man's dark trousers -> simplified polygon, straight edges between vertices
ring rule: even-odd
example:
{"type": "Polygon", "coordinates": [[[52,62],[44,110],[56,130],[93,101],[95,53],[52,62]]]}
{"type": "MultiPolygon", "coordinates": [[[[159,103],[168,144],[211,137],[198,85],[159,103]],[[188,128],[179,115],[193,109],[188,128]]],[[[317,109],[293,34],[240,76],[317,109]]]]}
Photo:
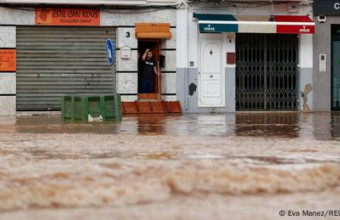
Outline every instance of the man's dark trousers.
{"type": "Polygon", "coordinates": [[[154,81],[152,77],[148,77],[146,78],[142,77],[141,82],[141,93],[153,93],[153,81],[154,81]]]}

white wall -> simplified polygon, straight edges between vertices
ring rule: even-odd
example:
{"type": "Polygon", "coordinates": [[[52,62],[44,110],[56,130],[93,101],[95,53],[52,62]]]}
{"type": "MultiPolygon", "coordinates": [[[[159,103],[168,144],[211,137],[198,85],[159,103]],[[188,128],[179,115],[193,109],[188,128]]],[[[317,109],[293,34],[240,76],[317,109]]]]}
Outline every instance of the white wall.
{"type": "Polygon", "coordinates": [[[189,34],[188,27],[188,18],[189,20],[188,10],[184,9],[181,9],[177,10],[177,34],[176,39],[177,37],[177,43],[176,45],[177,49],[177,53],[176,57],[177,61],[177,68],[186,68],[188,65],[188,54],[189,50],[188,46],[189,44],[188,39],[188,32],[189,34]]]}
{"type": "Polygon", "coordinates": [[[299,48],[300,53],[299,60],[300,68],[313,68],[313,35],[306,34],[304,35],[300,35],[299,48]]]}

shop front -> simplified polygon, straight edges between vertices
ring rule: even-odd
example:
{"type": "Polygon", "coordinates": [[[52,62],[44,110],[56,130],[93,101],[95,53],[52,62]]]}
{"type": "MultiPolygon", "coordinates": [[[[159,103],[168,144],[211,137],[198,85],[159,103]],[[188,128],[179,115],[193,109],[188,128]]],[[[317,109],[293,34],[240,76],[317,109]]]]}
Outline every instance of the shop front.
{"type": "Polygon", "coordinates": [[[157,42],[157,46],[151,48],[155,52],[157,63],[160,63],[159,57],[163,56],[163,66],[157,65],[161,74],[154,89],[157,100],[176,100],[176,62],[175,58],[176,50],[176,11],[169,7],[164,6],[159,10],[146,10],[149,8],[140,8],[136,5],[127,7],[123,5],[116,9],[114,5],[103,7],[74,4],[70,1],[67,6],[51,5],[38,5],[27,3],[23,4],[27,7],[24,11],[20,6],[7,3],[0,6],[0,69],[0,115],[15,115],[17,111],[34,111],[61,110],[61,96],[66,95],[103,95],[112,94],[113,84],[113,75],[117,76],[117,89],[123,101],[138,101],[140,97],[138,90],[139,72],[138,67],[140,47],[145,47],[142,42],[157,42]],[[115,49],[115,61],[113,69],[107,64],[105,44],[107,38],[112,39],[115,49]],[[141,24],[151,27],[161,24],[167,36],[161,36],[153,30],[136,31],[141,24]]]}
{"type": "MultiPolygon", "coordinates": [[[[189,96],[184,98],[183,102],[189,112],[224,112],[247,111],[304,111],[309,112],[313,110],[312,49],[313,51],[312,38],[315,31],[314,21],[307,15],[278,14],[274,15],[248,15],[252,12],[244,15],[215,13],[211,11],[199,11],[187,14],[193,17],[189,21],[189,31],[196,30],[197,35],[196,40],[189,39],[189,47],[194,48],[196,42],[198,59],[195,59],[193,54],[189,51],[189,66],[186,78],[189,96]],[[190,96],[190,88],[195,85],[195,91],[190,96]],[[195,77],[195,69],[190,66],[197,68],[197,74],[195,77]]],[[[196,38],[189,33],[188,38],[196,38]]]]}
{"type": "MultiPolygon", "coordinates": [[[[307,16],[243,16],[223,15],[201,14],[193,14],[197,19],[202,40],[212,33],[234,33],[235,40],[234,51],[230,51],[226,52],[226,64],[236,65],[235,94],[237,111],[261,110],[265,111],[280,110],[294,111],[299,110],[299,58],[298,37],[302,34],[314,34],[314,22],[307,16]]],[[[205,71],[205,65],[204,60],[201,60],[201,71],[200,84],[203,88],[200,92],[202,101],[204,96],[211,97],[209,93],[214,88],[218,88],[218,86],[212,85],[210,81],[215,77],[203,77],[206,72],[210,73],[212,71],[205,71]],[[210,90],[203,87],[211,86],[210,90]]],[[[201,50],[201,57],[212,56],[213,50],[208,46],[200,44],[210,52],[201,50]]],[[[211,60],[216,60],[220,63],[222,59],[216,57],[211,60]]],[[[210,61],[210,65],[215,66],[214,62],[210,61]]],[[[215,48],[223,48],[221,45],[215,48]]],[[[228,43],[232,42],[231,37],[228,43]]]]}
{"type": "Polygon", "coordinates": [[[340,2],[335,0],[314,0],[314,12],[316,23],[316,33],[314,39],[315,48],[314,53],[314,59],[316,62],[314,69],[314,78],[317,83],[317,89],[315,94],[316,106],[317,111],[340,111],[340,55],[339,51],[340,47],[340,2]]]}

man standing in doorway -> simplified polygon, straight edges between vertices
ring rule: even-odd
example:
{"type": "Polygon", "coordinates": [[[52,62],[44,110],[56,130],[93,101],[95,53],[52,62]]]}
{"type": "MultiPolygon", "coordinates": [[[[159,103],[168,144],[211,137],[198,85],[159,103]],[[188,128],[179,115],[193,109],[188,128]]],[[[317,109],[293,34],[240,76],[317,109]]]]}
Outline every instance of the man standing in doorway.
{"type": "Polygon", "coordinates": [[[149,50],[151,49],[146,49],[142,57],[142,61],[141,82],[141,92],[144,93],[153,93],[154,85],[154,74],[159,75],[159,71],[158,73],[157,68],[155,65],[155,60],[153,59],[153,55],[152,51],[149,50]]]}

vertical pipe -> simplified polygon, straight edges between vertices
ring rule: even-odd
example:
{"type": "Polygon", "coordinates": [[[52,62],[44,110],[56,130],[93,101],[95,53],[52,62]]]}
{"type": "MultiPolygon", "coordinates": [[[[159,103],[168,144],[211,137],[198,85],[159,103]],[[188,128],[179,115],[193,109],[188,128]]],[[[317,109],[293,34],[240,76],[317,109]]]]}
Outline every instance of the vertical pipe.
{"type": "Polygon", "coordinates": [[[299,54],[300,56],[299,51],[301,50],[300,45],[300,40],[301,42],[300,35],[296,35],[295,48],[295,55],[296,53],[295,59],[296,69],[295,73],[296,77],[296,86],[295,84],[296,92],[296,97],[295,99],[296,107],[295,107],[297,111],[299,109],[300,91],[300,84],[301,76],[300,78],[301,71],[299,61],[300,59],[299,54]]]}
{"type": "Polygon", "coordinates": [[[263,39],[264,39],[264,77],[263,75],[264,79],[264,91],[263,95],[264,99],[264,108],[266,111],[267,107],[267,96],[266,98],[267,90],[267,41],[266,34],[263,39]]]}
{"type": "Polygon", "coordinates": [[[117,75],[113,64],[112,66],[113,82],[113,89],[114,103],[115,107],[114,105],[115,112],[114,110],[115,114],[115,121],[119,122],[121,121],[121,117],[120,117],[118,108],[120,105],[118,103],[117,87],[116,85],[117,81],[116,79],[117,75]]]}
{"type": "Polygon", "coordinates": [[[185,97],[184,102],[185,100],[185,110],[188,111],[189,109],[188,98],[189,100],[188,87],[188,83],[189,65],[189,32],[190,34],[189,27],[189,18],[188,7],[186,7],[186,28],[187,32],[186,37],[186,41],[187,49],[185,71],[184,84],[184,88],[185,92],[184,93],[185,97]]]}

